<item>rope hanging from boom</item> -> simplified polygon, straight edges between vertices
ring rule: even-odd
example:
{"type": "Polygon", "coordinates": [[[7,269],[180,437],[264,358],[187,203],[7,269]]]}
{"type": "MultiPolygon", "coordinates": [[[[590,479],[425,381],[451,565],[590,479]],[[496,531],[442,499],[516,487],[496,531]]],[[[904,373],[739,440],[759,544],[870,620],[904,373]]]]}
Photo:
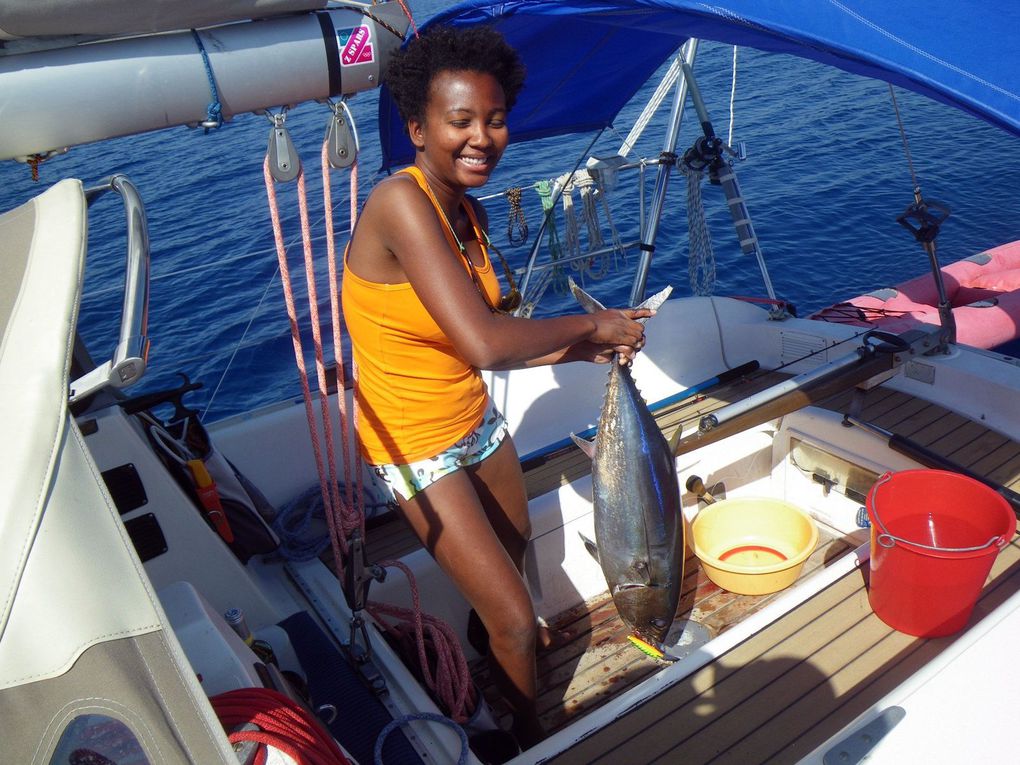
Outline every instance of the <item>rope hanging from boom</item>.
{"type": "Polygon", "coordinates": [[[207,107],[206,119],[201,124],[206,134],[212,129],[217,129],[223,125],[222,108],[216,81],[208,54],[198,31],[192,28],[192,35],[201,56],[204,68],[210,88],[211,100],[207,107]]]}
{"type": "MultiPolygon", "coordinates": [[[[386,693],[385,680],[371,662],[371,643],[363,613],[373,608],[414,622],[421,657],[425,655],[422,621],[425,617],[418,608],[407,610],[368,601],[370,582],[383,580],[386,574],[384,563],[401,568],[410,576],[410,571],[398,562],[370,563],[365,548],[365,506],[362,465],[350,445],[341,344],[337,260],[337,249],[334,242],[329,170],[334,159],[345,158],[327,136],[320,153],[323,183],[335,366],[337,374],[337,396],[344,472],[351,479],[341,485],[337,475],[332,422],[326,376],[305,183],[305,173],[285,126],[285,112],[274,117],[269,147],[262,166],[293,343],[325,514],[333,548],[336,570],[343,584],[342,590],[351,613],[349,642],[345,646],[352,663],[377,693],[386,693]],[[312,394],[308,379],[275,186],[289,180],[296,180],[310,318],[319,391],[320,423],[316,423],[312,394]],[[320,426],[326,449],[323,456],[319,434],[320,426]]],[[[444,625],[433,630],[431,637],[434,644],[443,643],[445,660],[437,670],[431,686],[454,717],[465,718],[470,684],[462,649],[453,632],[444,625]]],[[[412,579],[410,587],[417,605],[416,586],[412,579]]]]}

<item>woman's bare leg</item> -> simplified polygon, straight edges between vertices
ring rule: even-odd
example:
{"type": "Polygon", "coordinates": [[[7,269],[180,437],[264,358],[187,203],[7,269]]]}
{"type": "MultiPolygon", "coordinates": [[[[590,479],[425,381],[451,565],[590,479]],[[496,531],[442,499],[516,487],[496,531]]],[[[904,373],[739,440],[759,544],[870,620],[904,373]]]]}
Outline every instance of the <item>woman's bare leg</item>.
{"type": "MultiPolygon", "coordinates": [[[[480,463],[470,466],[468,470],[494,530],[519,571],[523,577],[525,552],[531,537],[531,526],[525,485],[518,455],[508,435],[497,451],[480,463]]],[[[544,650],[564,644],[574,637],[569,633],[540,625],[537,634],[537,645],[544,650]]]]}
{"type": "Polygon", "coordinates": [[[515,497],[524,498],[523,488],[503,490],[506,454],[519,466],[514,451],[507,442],[470,472],[461,470],[443,477],[410,500],[400,500],[401,511],[419,538],[478,614],[490,635],[490,657],[495,678],[514,713],[514,730],[524,747],[537,742],[542,735],[535,708],[537,689],[535,658],[536,621],[532,602],[520,572],[530,527],[527,521],[527,505],[505,511],[497,509],[501,501],[515,497]],[[484,467],[498,455],[502,457],[488,470],[484,467]]]}
{"type": "Polygon", "coordinates": [[[496,450],[483,461],[470,466],[466,469],[491,526],[519,572],[523,575],[525,554],[531,535],[531,526],[524,480],[518,455],[511,439],[508,435],[496,450]]]}

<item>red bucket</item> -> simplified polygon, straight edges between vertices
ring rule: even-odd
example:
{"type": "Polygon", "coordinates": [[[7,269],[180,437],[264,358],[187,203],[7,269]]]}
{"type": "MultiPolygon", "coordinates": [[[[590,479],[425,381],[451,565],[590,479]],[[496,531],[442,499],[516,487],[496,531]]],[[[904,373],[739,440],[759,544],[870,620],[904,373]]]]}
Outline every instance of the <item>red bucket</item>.
{"type": "Polygon", "coordinates": [[[1017,519],[1008,502],[994,490],[977,480],[955,473],[935,470],[909,470],[883,475],[868,492],[867,509],[871,525],[869,601],[874,612],[887,624],[900,632],[923,637],[937,637],[955,633],[965,627],[998,552],[1012,539],[1017,527],[1017,519]]]}

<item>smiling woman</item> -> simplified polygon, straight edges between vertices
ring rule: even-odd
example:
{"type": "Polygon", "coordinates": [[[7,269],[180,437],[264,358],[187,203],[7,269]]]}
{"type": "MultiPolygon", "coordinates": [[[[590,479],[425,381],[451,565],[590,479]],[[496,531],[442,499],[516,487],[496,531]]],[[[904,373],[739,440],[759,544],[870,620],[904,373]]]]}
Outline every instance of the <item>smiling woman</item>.
{"type": "MultiPolygon", "coordinates": [[[[454,165],[449,168],[450,174],[466,187],[471,188],[482,185],[488,178],[506,147],[509,137],[506,121],[507,107],[503,89],[493,76],[473,71],[442,71],[432,79],[426,112],[420,117],[408,119],[410,139],[417,150],[423,150],[428,142],[436,149],[429,158],[432,162],[452,160],[454,165]]],[[[438,180],[440,168],[429,168],[430,174],[438,180]]]]}
{"type": "Polygon", "coordinates": [[[629,360],[643,343],[643,328],[635,319],[650,315],[648,310],[608,310],[547,319],[521,319],[500,311],[500,286],[488,253],[485,209],[466,192],[485,184],[509,142],[508,114],[525,79],[519,58],[496,31],[485,28],[457,31],[438,27],[395,55],[384,77],[415,149],[414,165],[379,183],[367,200],[349,245],[342,288],[344,313],[358,370],[356,393],[361,454],[392,490],[403,517],[473,608],[486,632],[492,671],[513,714],[513,732],[526,747],[543,737],[536,713],[536,640],[546,645],[553,637],[537,628],[534,610],[522,571],[531,529],[519,459],[503,418],[490,399],[479,369],[504,369],[581,360],[606,364],[616,352],[629,360]]]}

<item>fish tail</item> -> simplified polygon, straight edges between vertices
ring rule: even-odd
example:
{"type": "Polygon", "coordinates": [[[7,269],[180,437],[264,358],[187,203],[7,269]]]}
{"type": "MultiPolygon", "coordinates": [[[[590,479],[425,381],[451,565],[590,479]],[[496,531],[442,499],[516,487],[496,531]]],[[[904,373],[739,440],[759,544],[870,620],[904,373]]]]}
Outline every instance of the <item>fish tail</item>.
{"type": "Polygon", "coordinates": [[[585,291],[570,277],[568,277],[568,285],[572,294],[577,301],[587,313],[594,313],[601,310],[605,310],[605,306],[600,302],[585,291]]]}
{"type": "Polygon", "coordinates": [[[656,311],[668,299],[673,289],[671,285],[667,285],[666,287],[648,298],[635,308],[647,308],[656,311]]]}
{"type": "MultiPolygon", "coordinates": [[[[604,305],[586,292],[569,277],[568,282],[571,293],[586,312],[591,313],[605,309],[604,305]]],[[[646,308],[656,310],[662,305],[672,292],[672,286],[667,286],[662,290],[648,298],[635,308],[646,308]]],[[[643,318],[639,322],[643,323],[647,320],[643,318]]]]}

